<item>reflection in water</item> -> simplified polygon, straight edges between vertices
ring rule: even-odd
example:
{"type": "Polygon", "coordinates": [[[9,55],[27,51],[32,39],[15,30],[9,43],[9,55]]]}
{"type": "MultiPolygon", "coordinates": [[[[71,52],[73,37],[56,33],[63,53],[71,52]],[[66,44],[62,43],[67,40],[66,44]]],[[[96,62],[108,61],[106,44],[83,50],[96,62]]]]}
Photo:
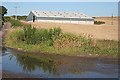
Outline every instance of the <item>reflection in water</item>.
{"type": "Polygon", "coordinates": [[[88,78],[95,77],[116,77],[117,71],[116,63],[112,62],[109,60],[102,60],[102,61],[98,59],[94,59],[88,58],[64,56],[54,55],[46,55],[38,53],[23,53],[16,51],[12,51],[14,50],[6,49],[8,50],[4,52],[3,55],[7,53],[5,52],[9,52],[9,54],[2,56],[3,58],[3,62],[4,62],[3,66],[3,70],[14,71],[12,72],[19,73],[23,73],[32,75],[34,78],[34,75],[38,77],[42,76],[49,77],[56,77],[60,78],[68,77],[73,78],[73,77],[77,78],[84,77],[90,77],[88,78]],[[10,66],[12,68],[9,68],[10,66]],[[9,67],[7,67],[8,65],[9,67]]]}
{"type": "Polygon", "coordinates": [[[58,75],[68,73],[75,74],[79,74],[85,72],[85,70],[76,65],[75,66],[73,62],[71,65],[71,62],[69,63],[63,60],[57,60],[46,57],[43,57],[29,53],[18,53],[20,54],[15,54],[9,55],[9,59],[12,60],[12,58],[16,57],[17,63],[18,65],[22,67],[23,71],[32,73],[35,69],[36,71],[36,68],[39,68],[40,71],[41,69],[45,72],[48,72],[49,74],[58,75]]]}
{"type": "Polygon", "coordinates": [[[41,69],[45,72],[48,72],[54,74],[55,74],[56,70],[55,68],[54,61],[52,59],[48,58],[42,58],[42,57],[30,54],[25,53],[23,54],[15,54],[17,62],[23,69],[23,70],[27,72],[31,72],[34,71],[38,66],[39,69],[43,68],[41,69]]]}
{"type": "Polygon", "coordinates": [[[2,47],[2,53],[5,53],[7,50],[5,47],[2,47]]]}
{"type": "MultiPolygon", "coordinates": [[[[55,59],[48,57],[50,58],[46,57],[41,56],[43,57],[39,56],[41,55],[37,55],[30,53],[20,53],[18,54],[12,54],[16,57],[17,63],[17,65],[18,63],[20,67],[21,66],[25,72],[29,72],[31,73],[35,70],[37,69],[35,68],[39,68],[39,71],[41,68],[44,72],[48,72],[49,74],[58,75],[58,76],[62,74],[68,74],[66,73],[71,74],[78,74],[85,73],[86,70],[84,69],[87,67],[94,67],[95,65],[95,63],[94,62],[90,62],[86,61],[83,62],[81,58],[81,61],[75,61],[73,58],[73,61],[68,60],[70,59],[66,59],[60,60],[62,59],[58,60],[60,59],[55,59]]],[[[12,55],[9,56],[9,57],[11,61],[12,55]]]]}

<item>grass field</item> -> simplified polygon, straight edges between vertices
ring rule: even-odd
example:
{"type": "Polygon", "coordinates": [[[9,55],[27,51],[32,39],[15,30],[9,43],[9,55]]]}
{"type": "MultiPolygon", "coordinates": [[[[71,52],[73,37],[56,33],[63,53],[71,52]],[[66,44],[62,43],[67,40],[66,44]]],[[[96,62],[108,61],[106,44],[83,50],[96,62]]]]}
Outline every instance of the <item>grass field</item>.
{"type": "Polygon", "coordinates": [[[111,21],[110,19],[112,18],[107,17],[109,18],[97,18],[94,20],[100,21],[98,20],[106,22],[104,23],[106,24],[98,25],[88,25],[74,24],[69,24],[65,23],[67,24],[63,23],[65,24],[60,23],[56,23],[42,22],[37,22],[31,23],[29,24],[33,24],[31,25],[37,28],[47,28],[60,27],[63,31],[64,32],[68,32],[77,34],[92,35],[93,35],[93,38],[96,39],[101,39],[99,40],[103,39],[114,40],[118,40],[118,23],[117,25],[118,21],[116,17],[113,21],[113,25],[111,25],[111,21]]]}

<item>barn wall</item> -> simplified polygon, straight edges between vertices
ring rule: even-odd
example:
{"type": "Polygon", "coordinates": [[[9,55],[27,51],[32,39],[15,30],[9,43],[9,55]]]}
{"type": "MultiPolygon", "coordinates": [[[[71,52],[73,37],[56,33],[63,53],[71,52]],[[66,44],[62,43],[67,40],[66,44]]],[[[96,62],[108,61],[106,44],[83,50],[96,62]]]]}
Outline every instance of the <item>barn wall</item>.
{"type": "Polygon", "coordinates": [[[31,11],[26,19],[28,21],[33,21],[33,16],[35,16],[37,18],[31,11]]]}
{"type": "Polygon", "coordinates": [[[50,22],[63,23],[67,23],[80,24],[94,24],[94,21],[68,21],[56,20],[36,20],[36,22],[50,22]]]}
{"type": "Polygon", "coordinates": [[[56,20],[69,21],[94,21],[94,19],[86,18],[87,19],[83,18],[64,18],[56,17],[58,18],[54,17],[37,17],[38,20],[56,20]]]}
{"type": "MultiPolygon", "coordinates": [[[[64,18],[56,17],[58,18],[52,17],[36,17],[36,22],[50,22],[63,23],[68,23],[81,24],[94,24],[94,19],[91,18],[90,20],[90,18],[86,19],[88,18],[84,19],[86,18],[64,18]]],[[[27,19],[27,21],[33,22],[32,21],[32,19],[34,14],[32,13],[30,13],[27,19]]]]}

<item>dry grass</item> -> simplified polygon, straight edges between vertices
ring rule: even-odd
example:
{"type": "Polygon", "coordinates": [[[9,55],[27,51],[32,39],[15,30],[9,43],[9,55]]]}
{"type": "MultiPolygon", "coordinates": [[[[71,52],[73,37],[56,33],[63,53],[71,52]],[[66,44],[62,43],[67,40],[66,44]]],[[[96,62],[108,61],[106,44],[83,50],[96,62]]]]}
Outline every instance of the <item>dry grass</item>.
{"type": "Polygon", "coordinates": [[[118,40],[118,28],[117,24],[118,22],[118,18],[114,18],[113,23],[115,25],[111,25],[111,18],[109,17],[100,17],[98,18],[94,19],[98,21],[103,21],[107,24],[99,25],[85,25],[77,24],[73,24],[63,23],[65,24],[59,23],[55,23],[43,22],[39,22],[31,23],[34,27],[39,28],[47,28],[60,27],[63,31],[64,32],[68,32],[77,34],[81,34],[88,35],[88,34],[93,35],[93,38],[96,39],[103,39],[114,40],[118,40]]]}

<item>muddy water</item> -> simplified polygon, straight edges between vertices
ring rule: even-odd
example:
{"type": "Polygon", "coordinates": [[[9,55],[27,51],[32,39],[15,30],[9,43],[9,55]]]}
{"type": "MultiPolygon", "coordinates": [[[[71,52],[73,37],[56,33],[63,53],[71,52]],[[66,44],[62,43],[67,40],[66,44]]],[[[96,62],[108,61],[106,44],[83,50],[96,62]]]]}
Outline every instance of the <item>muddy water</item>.
{"type": "Polygon", "coordinates": [[[89,58],[75,57],[55,55],[48,55],[37,53],[24,53],[16,51],[9,49],[5,49],[4,47],[2,56],[3,66],[2,64],[3,76],[4,78],[8,77],[17,78],[29,78],[27,77],[37,78],[41,77],[48,78],[117,78],[118,76],[118,68],[117,59],[112,59],[94,58],[89,58]]]}

